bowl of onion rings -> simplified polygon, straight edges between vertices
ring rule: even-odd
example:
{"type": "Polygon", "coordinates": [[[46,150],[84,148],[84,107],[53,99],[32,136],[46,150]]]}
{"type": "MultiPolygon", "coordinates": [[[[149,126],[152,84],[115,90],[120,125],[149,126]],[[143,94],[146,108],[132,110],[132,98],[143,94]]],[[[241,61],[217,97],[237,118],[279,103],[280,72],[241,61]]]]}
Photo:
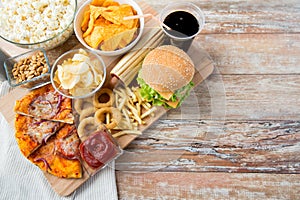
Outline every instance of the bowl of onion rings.
{"type": "Polygon", "coordinates": [[[61,55],[55,62],[52,67],[51,72],[51,82],[56,91],[65,96],[69,98],[84,98],[89,97],[93,95],[101,88],[105,81],[106,75],[106,69],[105,64],[102,58],[97,54],[90,50],[86,49],[75,49],[67,52],[61,55]]]}

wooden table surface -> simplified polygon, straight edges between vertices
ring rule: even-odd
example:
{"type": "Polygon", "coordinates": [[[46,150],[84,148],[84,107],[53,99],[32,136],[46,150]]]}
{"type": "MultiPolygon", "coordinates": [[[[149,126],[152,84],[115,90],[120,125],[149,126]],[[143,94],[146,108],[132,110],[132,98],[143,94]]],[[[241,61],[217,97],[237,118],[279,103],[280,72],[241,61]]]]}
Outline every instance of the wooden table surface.
{"type": "MultiPolygon", "coordinates": [[[[300,52],[300,0],[250,0],[246,1],[238,0],[193,0],[203,10],[206,18],[206,23],[204,29],[196,39],[210,55],[215,63],[216,70],[208,79],[195,89],[192,96],[182,108],[170,111],[141,136],[129,145],[124,156],[117,160],[116,167],[118,193],[120,199],[300,199],[300,52]]],[[[75,46],[78,42],[74,36],[62,46],[50,52],[57,55],[75,46]]],[[[147,0],[148,4],[158,11],[165,5],[173,0],[163,1],[147,0]]],[[[11,49],[6,42],[0,41],[2,50],[11,55],[19,53],[22,49],[11,49]]]]}

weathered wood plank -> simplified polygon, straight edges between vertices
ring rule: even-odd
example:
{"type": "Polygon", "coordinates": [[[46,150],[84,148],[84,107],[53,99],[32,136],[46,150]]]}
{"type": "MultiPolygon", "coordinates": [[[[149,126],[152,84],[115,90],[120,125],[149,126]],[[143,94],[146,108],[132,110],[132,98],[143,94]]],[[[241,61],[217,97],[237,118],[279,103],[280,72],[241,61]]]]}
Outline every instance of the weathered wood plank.
{"type": "Polygon", "coordinates": [[[207,35],[199,35],[197,38],[201,45],[210,55],[215,63],[221,74],[300,74],[300,34],[209,34],[207,35]]]}
{"type": "MultiPolygon", "coordinates": [[[[228,0],[206,0],[204,1],[194,0],[189,1],[192,2],[199,6],[203,11],[206,18],[206,23],[202,33],[298,33],[300,29],[299,23],[300,19],[300,2],[297,0],[288,0],[284,1],[280,0],[269,1],[252,0],[246,1],[228,0]]],[[[165,6],[166,2],[162,1],[148,0],[147,2],[159,11],[165,6]]],[[[174,2],[177,0],[170,0],[168,2],[174,2]]]]}
{"type": "Polygon", "coordinates": [[[223,122],[219,121],[201,120],[197,121],[193,120],[160,120],[128,146],[124,154],[117,160],[116,167],[118,170],[129,171],[165,171],[214,172],[253,172],[276,173],[300,173],[300,157],[299,153],[300,147],[300,121],[227,121],[223,122]]]}
{"type": "Polygon", "coordinates": [[[181,108],[175,109],[170,111],[167,116],[170,119],[211,119],[222,120],[226,119],[249,120],[300,120],[300,89],[300,82],[299,75],[225,75],[215,74],[211,76],[192,91],[190,97],[183,103],[181,108]]]}
{"type": "Polygon", "coordinates": [[[256,174],[248,174],[212,173],[184,173],[186,172],[174,173],[159,172],[137,173],[117,172],[117,178],[119,195],[119,199],[190,199],[261,199],[300,199],[300,175],[256,174]]]}

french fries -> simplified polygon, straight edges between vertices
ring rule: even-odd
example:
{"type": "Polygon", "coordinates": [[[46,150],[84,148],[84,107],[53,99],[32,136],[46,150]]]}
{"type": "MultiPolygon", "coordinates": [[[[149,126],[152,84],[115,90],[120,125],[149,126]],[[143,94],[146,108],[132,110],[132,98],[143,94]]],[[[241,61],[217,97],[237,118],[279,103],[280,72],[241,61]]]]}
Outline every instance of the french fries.
{"type": "Polygon", "coordinates": [[[145,118],[149,116],[154,116],[154,112],[156,111],[156,107],[152,107],[152,106],[149,102],[142,98],[139,92],[139,88],[134,88],[133,86],[130,90],[130,87],[120,88],[115,89],[115,100],[116,106],[121,112],[123,114],[124,122],[121,126],[116,128],[124,129],[128,127],[131,130],[137,130],[138,125],[142,125],[146,124],[145,118]]]}
{"type": "MultiPolygon", "coordinates": [[[[105,94],[104,90],[112,95],[108,95],[114,100],[108,100],[115,103],[108,104],[107,102],[102,103],[102,108],[97,108],[97,102],[93,101],[93,106],[86,109],[79,114],[79,127],[88,124],[94,123],[98,125],[101,121],[109,130],[119,131],[111,136],[116,137],[120,137],[127,134],[131,134],[138,135],[142,134],[138,127],[141,125],[145,125],[149,117],[153,117],[157,108],[152,106],[149,102],[141,97],[139,90],[139,88],[135,87],[130,88],[126,86],[124,87],[119,87],[113,90],[105,88],[99,92],[105,94]]],[[[83,132],[84,130],[79,129],[83,132]]]]}

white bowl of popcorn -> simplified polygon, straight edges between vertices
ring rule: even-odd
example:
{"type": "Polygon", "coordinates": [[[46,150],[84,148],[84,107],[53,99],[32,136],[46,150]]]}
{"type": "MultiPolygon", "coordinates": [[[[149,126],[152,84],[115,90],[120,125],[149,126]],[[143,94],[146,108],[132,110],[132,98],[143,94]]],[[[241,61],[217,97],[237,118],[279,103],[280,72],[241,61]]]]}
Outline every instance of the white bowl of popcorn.
{"type": "Polygon", "coordinates": [[[66,41],[73,33],[73,22],[75,17],[77,6],[77,0],[2,0],[0,7],[0,37],[5,40],[20,47],[32,49],[37,48],[43,48],[46,50],[53,49],[66,41]]]}

